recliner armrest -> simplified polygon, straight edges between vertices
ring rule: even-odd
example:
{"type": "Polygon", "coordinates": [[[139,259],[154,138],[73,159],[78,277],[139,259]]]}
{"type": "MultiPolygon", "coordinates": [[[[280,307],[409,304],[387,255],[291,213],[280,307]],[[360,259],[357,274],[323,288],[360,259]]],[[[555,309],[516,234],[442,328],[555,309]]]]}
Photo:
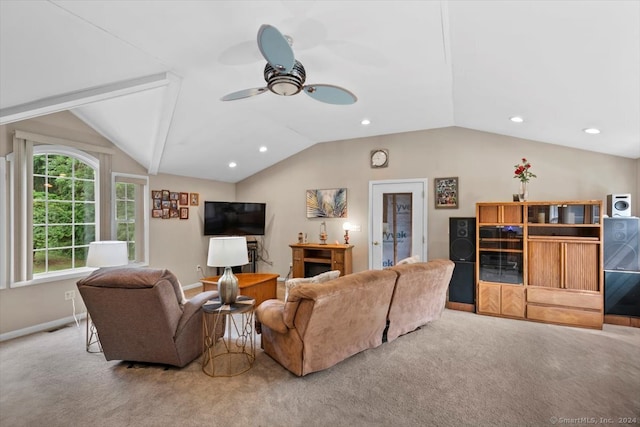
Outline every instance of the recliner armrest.
{"type": "Polygon", "coordinates": [[[181,318],[176,329],[176,336],[190,319],[194,315],[199,311],[204,303],[213,298],[217,297],[217,291],[208,291],[206,292],[202,292],[196,295],[192,298],[187,301],[183,306],[183,313],[181,318]]]}
{"type": "Polygon", "coordinates": [[[271,299],[272,300],[267,300],[260,304],[256,310],[256,316],[258,321],[271,329],[283,334],[287,332],[288,328],[284,321],[284,309],[285,303],[279,300],[271,299]]]}

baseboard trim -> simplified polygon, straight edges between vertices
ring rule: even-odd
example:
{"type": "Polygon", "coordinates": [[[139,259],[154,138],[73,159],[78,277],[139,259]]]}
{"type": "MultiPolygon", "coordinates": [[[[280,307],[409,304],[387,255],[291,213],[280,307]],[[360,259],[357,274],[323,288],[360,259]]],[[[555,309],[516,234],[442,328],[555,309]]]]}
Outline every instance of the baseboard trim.
{"type": "Polygon", "coordinates": [[[449,309],[461,311],[465,311],[474,313],[475,311],[475,305],[473,304],[462,303],[456,302],[447,301],[444,306],[449,309]]]}
{"type": "Polygon", "coordinates": [[[640,318],[636,317],[631,317],[616,315],[604,315],[604,323],[624,326],[628,326],[633,327],[640,328],[640,318]]]}
{"type": "MultiPolygon", "coordinates": [[[[56,328],[66,325],[70,323],[75,323],[75,319],[72,315],[64,318],[31,326],[26,328],[16,330],[0,334],[0,342],[6,341],[12,339],[28,335],[35,333],[47,331],[56,328]]],[[[78,320],[86,318],[86,313],[80,313],[75,316],[78,320]]]]}
{"type": "Polygon", "coordinates": [[[181,286],[183,287],[183,290],[188,290],[200,287],[202,287],[202,283],[201,282],[197,282],[185,286],[181,286]]]}

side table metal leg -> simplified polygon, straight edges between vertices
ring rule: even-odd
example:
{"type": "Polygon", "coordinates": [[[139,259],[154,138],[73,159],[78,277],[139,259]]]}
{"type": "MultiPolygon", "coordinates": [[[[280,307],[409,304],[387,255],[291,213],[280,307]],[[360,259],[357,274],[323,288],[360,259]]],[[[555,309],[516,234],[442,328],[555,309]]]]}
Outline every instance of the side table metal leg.
{"type": "Polygon", "coordinates": [[[103,352],[96,328],[92,321],[88,312],[87,311],[86,320],[86,351],[89,353],[99,353],[103,352]],[[93,344],[97,346],[97,350],[92,349],[93,344]]]}

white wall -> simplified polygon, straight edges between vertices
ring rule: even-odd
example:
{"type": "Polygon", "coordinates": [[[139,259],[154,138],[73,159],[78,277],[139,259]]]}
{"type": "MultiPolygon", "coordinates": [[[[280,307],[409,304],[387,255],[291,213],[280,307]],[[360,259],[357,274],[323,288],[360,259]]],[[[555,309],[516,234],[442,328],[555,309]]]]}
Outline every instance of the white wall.
{"type": "Polygon", "coordinates": [[[350,241],[354,246],[354,272],[368,268],[368,183],[372,180],[409,178],[429,178],[428,213],[428,258],[448,258],[448,217],[453,216],[475,216],[475,203],[481,201],[510,201],[518,186],[518,180],[513,178],[514,166],[525,156],[532,164],[532,171],[539,177],[531,180],[529,194],[530,200],[606,200],[606,194],[614,192],[635,194],[635,213],[640,214],[638,201],[640,197],[639,161],[467,129],[453,127],[446,128],[318,144],[279,163],[239,183],[236,190],[237,200],[267,201],[268,228],[265,243],[275,265],[260,267],[286,276],[292,256],[288,245],[296,241],[298,232],[308,233],[310,242],[318,242],[319,220],[305,218],[305,193],[307,189],[347,187],[348,191],[348,220],[327,220],[329,241],[342,240],[341,224],[345,221],[361,225],[361,232],[350,232],[350,241]],[[460,209],[434,209],[433,178],[459,176],[460,190],[460,209]],[[390,152],[389,168],[370,169],[369,154],[373,148],[388,148],[390,152]]]}
{"type": "MultiPolygon", "coordinates": [[[[434,177],[458,176],[460,180],[460,208],[456,210],[434,210],[431,188],[428,203],[429,258],[448,257],[448,217],[453,216],[474,216],[476,201],[508,201],[517,188],[517,180],[512,178],[513,167],[523,156],[529,158],[538,177],[531,182],[530,197],[534,200],[582,199],[605,199],[608,193],[630,192],[634,195],[634,214],[640,214],[640,160],[632,160],[460,128],[440,129],[318,144],[247,179],[237,185],[169,175],[150,176],[150,190],[200,192],[200,206],[190,208],[190,219],[186,221],[150,219],[150,266],[172,270],[184,285],[196,282],[200,277],[194,268],[199,263],[206,270],[207,239],[202,232],[203,200],[235,200],[267,203],[267,224],[264,256],[274,264],[259,263],[258,270],[287,275],[291,258],[289,244],[296,241],[298,232],[308,233],[310,241],[318,241],[320,220],[306,219],[305,194],[307,189],[347,187],[348,193],[349,221],[361,225],[361,232],[350,232],[354,250],[354,271],[367,269],[368,183],[372,180],[427,177],[432,188],[434,177]],[[370,169],[368,160],[371,149],[381,147],[390,149],[390,167],[383,169],[370,169]]],[[[74,279],[0,291],[0,336],[67,318],[71,315],[71,303],[64,300],[64,291],[76,288],[74,279]]],[[[16,129],[106,146],[112,145],[71,114],[65,112],[0,127],[0,157],[11,151],[11,133],[16,129]]],[[[113,158],[113,171],[146,175],[145,169],[119,150],[113,158]]],[[[329,241],[342,240],[342,220],[327,220],[329,241]]],[[[77,301],[78,309],[83,310],[81,302],[77,301]]]]}
{"type": "MultiPolygon", "coordinates": [[[[203,206],[190,207],[190,220],[169,219],[150,219],[150,266],[169,269],[175,273],[184,286],[198,281],[199,275],[195,270],[195,265],[200,264],[206,269],[206,255],[208,239],[202,234],[202,219],[203,206]]],[[[61,319],[69,319],[72,314],[72,302],[64,299],[64,292],[68,290],[77,290],[76,284],[77,278],[9,289],[0,289],[0,336],[11,336],[14,331],[26,331],[39,325],[48,325],[61,319]]],[[[69,112],[64,112],[15,123],[0,127],[0,156],[4,156],[12,150],[13,133],[16,129],[98,145],[115,148],[109,141],[102,137],[69,112]]],[[[200,193],[200,200],[210,199],[235,200],[235,185],[226,183],[167,175],[150,176],[150,189],[165,189],[200,193]]],[[[146,169],[117,148],[112,163],[112,170],[118,172],[147,175],[146,169]]],[[[77,292],[76,313],[82,313],[85,308],[77,292]]]]}

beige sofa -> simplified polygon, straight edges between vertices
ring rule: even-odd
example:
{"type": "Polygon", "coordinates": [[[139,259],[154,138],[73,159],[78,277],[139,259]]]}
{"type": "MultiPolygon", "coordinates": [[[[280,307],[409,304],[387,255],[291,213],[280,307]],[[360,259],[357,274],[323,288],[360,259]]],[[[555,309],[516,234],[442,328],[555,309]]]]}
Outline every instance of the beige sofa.
{"type": "Polygon", "coordinates": [[[340,277],[324,283],[304,283],[292,288],[286,301],[267,300],[256,309],[256,317],[262,336],[261,343],[265,353],[296,375],[301,376],[328,368],[353,355],[367,349],[380,346],[385,338],[390,341],[427,323],[440,317],[444,307],[447,289],[455,264],[447,260],[435,260],[430,262],[400,265],[384,270],[371,270],[340,277]]]}

